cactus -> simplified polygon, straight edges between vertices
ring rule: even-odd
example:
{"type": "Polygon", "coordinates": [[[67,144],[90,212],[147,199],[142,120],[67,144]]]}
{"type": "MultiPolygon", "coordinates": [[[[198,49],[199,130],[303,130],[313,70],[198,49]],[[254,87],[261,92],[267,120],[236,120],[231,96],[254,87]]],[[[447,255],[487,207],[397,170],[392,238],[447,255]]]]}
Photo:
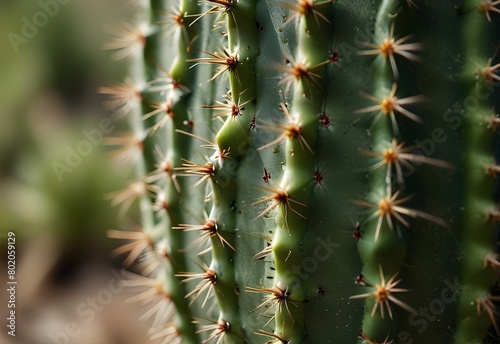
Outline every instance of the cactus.
{"type": "Polygon", "coordinates": [[[124,256],[124,283],[140,291],[130,299],[150,305],[143,318],[152,318],[151,339],[164,343],[467,343],[497,342],[500,332],[498,321],[498,256],[496,222],[500,217],[496,179],[499,169],[496,160],[500,72],[499,45],[500,1],[354,0],[153,0],[136,2],[130,23],[107,29],[115,36],[106,46],[128,65],[127,83],[99,90],[108,95],[128,133],[107,138],[120,169],[131,175],[129,187],[108,196],[114,205],[122,204],[122,215],[139,223],[134,231],[110,231],[108,236],[128,241],[114,252],[124,256]]]}

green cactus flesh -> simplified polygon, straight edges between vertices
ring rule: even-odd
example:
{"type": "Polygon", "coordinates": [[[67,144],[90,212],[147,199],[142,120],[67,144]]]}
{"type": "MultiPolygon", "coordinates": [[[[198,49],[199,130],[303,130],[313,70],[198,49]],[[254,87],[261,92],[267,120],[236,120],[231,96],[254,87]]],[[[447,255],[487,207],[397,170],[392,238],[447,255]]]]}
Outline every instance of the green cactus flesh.
{"type": "Polygon", "coordinates": [[[498,251],[496,222],[500,219],[497,180],[497,138],[500,72],[500,0],[435,1],[427,0],[153,0],[135,2],[130,23],[110,30],[116,37],[107,45],[128,67],[127,84],[102,88],[118,109],[125,132],[109,139],[122,172],[130,174],[131,185],[113,195],[112,204],[123,204],[123,216],[140,224],[135,232],[110,231],[111,237],[129,240],[114,253],[125,255],[125,284],[138,289],[139,295],[131,298],[147,304],[153,340],[165,343],[496,343],[499,337],[498,251]]]}

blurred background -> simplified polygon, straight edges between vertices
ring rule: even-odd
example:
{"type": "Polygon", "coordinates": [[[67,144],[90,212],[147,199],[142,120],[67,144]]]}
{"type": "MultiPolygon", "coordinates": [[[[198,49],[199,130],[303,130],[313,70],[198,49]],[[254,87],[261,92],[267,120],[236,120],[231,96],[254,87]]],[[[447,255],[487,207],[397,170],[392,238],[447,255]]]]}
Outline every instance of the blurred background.
{"type": "Polygon", "coordinates": [[[111,0],[0,0],[0,316],[2,320],[0,343],[103,344],[147,342],[147,327],[139,322],[140,311],[122,301],[131,295],[117,283],[120,267],[110,259],[110,253],[117,244],[106,237],[106,230],[116,228],[117,213],[104,198],[105,194],[123,187],[125,182],[117,175],[108,161],[100,134],[104,119],[110,135],[114,129],[113,119],[102,106],[103,97],[97,94],[96,88],[123,80],[125,65],[111,62],[109,53],[102,51],[101,46],[108,39],[102,32],[103,25],[115,23],[128,14],[119,11],[124,7],[111,0]],[[15,290],[16,318],[15,337],[8,334],[9,315],[8,254],[8,235],[15,236],[15,290]]]}

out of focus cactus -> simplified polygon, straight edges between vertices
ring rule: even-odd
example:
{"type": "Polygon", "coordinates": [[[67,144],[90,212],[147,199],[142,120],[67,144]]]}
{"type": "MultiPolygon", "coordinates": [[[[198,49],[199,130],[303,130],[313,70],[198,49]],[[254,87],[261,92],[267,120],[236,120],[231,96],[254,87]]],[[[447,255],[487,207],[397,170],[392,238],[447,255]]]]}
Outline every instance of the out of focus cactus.
{"type": "Polygon", "coordinates": [[[140,208],[137,231],[110,231],[111,237],[129,240],[114,252],[125,255],[125,265],[137,274],[127,273],[126,285],[144,289],[134,299],[150,305],[144,317],[152,319],[152,339],[165,343],[471,343],[496,342],[500,331],[498,323],[498,255],[496,223],[500,216],[496,178],[498,173],[496,132],[498,125],[500,62],[498,55],[500,1],[296,0],[154,0],[135,3],[135,17],[122,27],[107,28],[115,37],[105,46],[130,65],[124,85],[102,88],[127,124],[128,131],[107,141],[117,148],[117,164],[130,175],[130,187],[111,196],[113,204],[122,204],[124,215],[132,205],[140,208]]]}

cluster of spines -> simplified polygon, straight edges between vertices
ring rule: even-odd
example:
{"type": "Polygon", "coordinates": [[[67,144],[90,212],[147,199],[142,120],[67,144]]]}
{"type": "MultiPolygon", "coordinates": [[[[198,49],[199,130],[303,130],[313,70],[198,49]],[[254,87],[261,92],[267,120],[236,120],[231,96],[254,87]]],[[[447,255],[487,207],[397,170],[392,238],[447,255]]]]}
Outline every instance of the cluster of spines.
{"type": "Polygon", "coordinates": [[[495,232],[498,210],[498,198],[492,197],[496,176],[495,170],[496,162],[494,150],[496,131],[495,120],[498,116],[495,111],[495,105],[492,101],[495,88],[500,80],[500,64],[493,63],[499,47],[494,45],[492,40],[499,27],[492,22],[492,15],[500,12],[500,1],[487,1],[469,0],[464,2],[462,9],[475,9],[468,15],[462,16],[462,41],[465,53],[465,61],[462,78],[464,96],[471,94],[488,95],[477,97],[475,106],[464,107],[466,149],[465,154],[465,208],[462,230],[463,253],[465,258],[462,264],[462,279],[467,286],[460,295],[456,343],[479,343],[484,341],[487,336],[499,337],[500,333],[498,322],[498,304],[500,297],[494,293],[493,289],[498,283],[498,268],[500,264],[497,253],[498,249],[495,232]]]}

